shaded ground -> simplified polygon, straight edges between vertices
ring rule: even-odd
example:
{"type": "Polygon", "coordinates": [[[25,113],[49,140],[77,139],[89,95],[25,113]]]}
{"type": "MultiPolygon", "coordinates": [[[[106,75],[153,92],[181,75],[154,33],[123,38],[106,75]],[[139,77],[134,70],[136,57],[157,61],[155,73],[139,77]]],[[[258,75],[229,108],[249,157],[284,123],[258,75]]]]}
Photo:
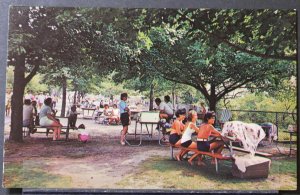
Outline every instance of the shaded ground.
{"type": "MultiPolygon", "coordinates": [[[[267,179],[245,180],[234,178],[231,174],[230,162],[221,163],[220,174],[215,174],[214,167],[207,163],[205,167],[191,166],[186,162],[178,162],[170,159],[170,152],[168,147],[163,147],[158,145],[157,141],[145,141],[141,147],[120,146],[119,137],[121,126],[104,126],[99,124],[95,124],[92,120],[84,120],[80,119],[77,124],[84,123],[89,131],[92,138],[87,144],[81,143],[76,140],[76,132],[71,132],[70,141],[51,141],[51,135],[48,139],[44,134],[35,134],[29,138],[25,138],[22,144],[7,142],[5,144],[5,156],[4,160],[5,164],[4,183],[5,187],[59,188],[86,188],[153,189],[234,189],[246,190],[248,189],[271,190],[286,189],[291,190],[296,188],[296,156],[288,157],[280,154],[277,148],[273,146],[259,147],[260,150],[271,152],[274,154],[270,174],[267,179]]],[[[288,152],[288,147],[279,144],[280,151],[284,153],[288,152]]],[[[134,128],[135,122],[130,127],[131,132],[134,128]]],[[[8,125],[4,131],[8,134],[8,125]]],[[[154,140],[156,138],[157,132],[155,132],[154,140]]]]}

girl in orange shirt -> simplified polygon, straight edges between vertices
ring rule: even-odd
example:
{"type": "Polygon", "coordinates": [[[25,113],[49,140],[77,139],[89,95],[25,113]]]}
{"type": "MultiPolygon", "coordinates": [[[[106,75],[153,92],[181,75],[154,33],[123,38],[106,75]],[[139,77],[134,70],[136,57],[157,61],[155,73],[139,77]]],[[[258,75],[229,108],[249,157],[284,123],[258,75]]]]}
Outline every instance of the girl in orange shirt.
{"type": "Polygon", "coordinates": [[[176,119],[173,123],[171,129],[172,127],[171,133],[170,131],[169,141],[172,145],[179,146],[181,145],[181,141],[180,141],[182,133],[184,129],[184,124],[182,122],[185,118],[186,117],[186,113],[185,109],[178,109],[175,114],[177,118],[176,119]]]}
{"type": "MultiPolygon", "coordinates": [[[[224,147],[224,142],[221,140],[208,141],[208,137],[210,136],[215,137],[221,137],[221,133],[215,129],[213,125],[215,121],[215,113],[210,111],[206,113],[204,117],[204,124],[202,124],[199,128],[200,130],[198,131],[197,140],[197,148],[198,150],[207,152],[210,151],[214,151],[214,153],[219,153],[220,155],[224,147]]],[[[215,162],[213,158],[211,163],[214,164],[215,162]]],[[[198,164],[201,164],[199,161],[198,162],[198,164]]],[[[201,158],[198,159],[201,160],[201,158]]]]}

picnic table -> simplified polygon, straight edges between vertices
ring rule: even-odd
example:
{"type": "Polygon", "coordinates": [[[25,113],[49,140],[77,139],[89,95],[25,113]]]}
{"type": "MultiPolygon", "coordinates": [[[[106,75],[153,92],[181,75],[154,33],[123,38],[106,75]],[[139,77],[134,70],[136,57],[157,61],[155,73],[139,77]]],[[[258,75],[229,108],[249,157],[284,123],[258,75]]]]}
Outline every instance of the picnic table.
{"type": "MultiPolygon", "coordinates": [[[[159,112],[140,112],[140,114],[136,121],[134,132],[135,133],[127,133],[125,137],[125,139],[125,141],[128,145],[133,146],[138,146],[142,145],[143,137],[143,136],[147,136],[148,139],[152,139],[153,135],[153,126],[159,124],[159,112]],[[138,144],[133,144],[127,139],[126,138],[127,135],[134,135],[134,139],[136,139],[136,135],[140,137],[139,142],[138,144]],[[144,125],[146,128],[146,132],[142,130],[144,125]],[[139,133],[138,131],[138,123],[140,126],[139,133]],[[150,131],[148,125],[151,125],[151,129],[150,131]]],[[[159,132],[159,136],[160,138],[160,130],[159,132]]],[[[159,138],[159,143],[160,143],[160,139],[159,138]]]]}
{"type": "Polygon", "coordinates": [[[93,119],[94,111],[95,113],[96,108],[81,108],[84,120],[85,119],[93,119]]]}

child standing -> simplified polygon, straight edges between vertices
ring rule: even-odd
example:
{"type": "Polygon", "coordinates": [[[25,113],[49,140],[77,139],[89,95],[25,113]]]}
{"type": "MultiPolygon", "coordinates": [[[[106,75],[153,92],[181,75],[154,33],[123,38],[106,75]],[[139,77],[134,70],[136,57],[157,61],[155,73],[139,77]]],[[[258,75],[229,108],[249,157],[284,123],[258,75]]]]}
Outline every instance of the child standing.
{"type": "Polygon", "coordinates": [[[76,110],[76,105],[73,105],[71,108],[68,119],[69,119],[69,124],[71,128],[75,128],[76,126],[77,116],[78,114],[76,110]]]}
{"type": "Polygon", "coordinates": [[[128,97],[127,93],[122,93],[120,98],[121,100],[119,104],[120,113],[120,117],[123,128],[122,130],[120,142],[123,147],[125,144],[125,136],[128,130],[129,123],[130,111],[127,105],[126,101],[128,97]]]}

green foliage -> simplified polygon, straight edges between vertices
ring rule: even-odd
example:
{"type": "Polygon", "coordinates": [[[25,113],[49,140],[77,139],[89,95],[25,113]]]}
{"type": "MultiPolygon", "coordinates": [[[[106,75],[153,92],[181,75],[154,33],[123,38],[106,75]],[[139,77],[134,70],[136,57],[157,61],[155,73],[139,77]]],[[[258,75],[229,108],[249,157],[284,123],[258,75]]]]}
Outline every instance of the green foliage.
{"type": "Polygon", "coordinates": [[[31,91],[32,93],[37,94],[41,92],[49,92],[50,88],[49,87],[45,82],[44,84],[42,77],[43,79],[43,75],[38,74],[36,75],[32,78],[32,79],[26,86],[25,91],[27,92],[31,91]]]}

